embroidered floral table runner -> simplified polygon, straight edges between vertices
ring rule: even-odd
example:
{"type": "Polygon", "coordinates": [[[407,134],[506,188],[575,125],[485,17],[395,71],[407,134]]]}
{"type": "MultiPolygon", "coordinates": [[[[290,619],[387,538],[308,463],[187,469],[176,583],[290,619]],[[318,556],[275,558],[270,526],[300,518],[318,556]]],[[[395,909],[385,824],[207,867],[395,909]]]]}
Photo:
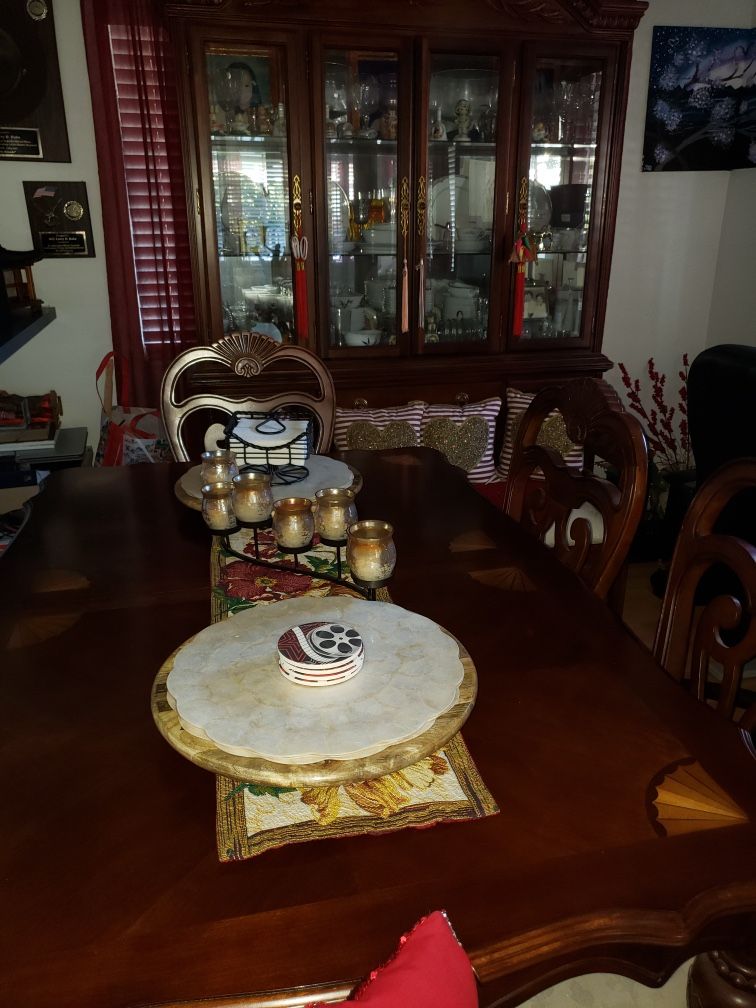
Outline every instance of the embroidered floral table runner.
{"type": "MultiPolygon", "coordinates": [[[[407,826],[426,827],[440,822],[482,818],[499,810],[481,779],[459,733],[441,750],[405,769],[372,780],[330,787],[275,787],[218,776],[216,780],[216,826],[218,854],[221,861],[241,860],[283,845],[318,839],[390,832],[407,826]]],[[[215,623],[247,608],[270,603],[301,594],[322,596],[349,592],[349,588],[318,579],[318,573],[337,574],[335,550],[318,544],[298,559],[301,573],[272,570],[238,559],[215,543],[211,555],[212,617],[215,623]]],[[[277,551],[271,532],[259,534],[260,557],[287,562],[277,551]]],[[[255,556],[251,533],[243,531],[232,536],[231,545],[238,552],[255,556]]]]}

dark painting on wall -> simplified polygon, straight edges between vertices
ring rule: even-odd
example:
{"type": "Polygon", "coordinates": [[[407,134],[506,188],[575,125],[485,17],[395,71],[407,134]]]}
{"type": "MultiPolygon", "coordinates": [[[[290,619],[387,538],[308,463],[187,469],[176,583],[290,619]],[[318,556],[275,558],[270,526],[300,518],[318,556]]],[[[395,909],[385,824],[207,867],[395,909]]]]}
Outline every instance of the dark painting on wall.
{"type": "Polygon", "coordinates": [[[51,0],[3,0],[0,4],[0,158],[8,160],[71,162],[61,86],[51,0]]]}
{"type": "Polygon", "coordinates": [[[656,26],[653,35],[642,171],[726,170],[756,166],[756,29],[656,26]]]}
{"type": "Polygon", "coordinates": [[[23,181],[24,189],[34,248],[48,258],[95,257],[92,233],[92,227],[85,182],[53,182],[23,181]]]}

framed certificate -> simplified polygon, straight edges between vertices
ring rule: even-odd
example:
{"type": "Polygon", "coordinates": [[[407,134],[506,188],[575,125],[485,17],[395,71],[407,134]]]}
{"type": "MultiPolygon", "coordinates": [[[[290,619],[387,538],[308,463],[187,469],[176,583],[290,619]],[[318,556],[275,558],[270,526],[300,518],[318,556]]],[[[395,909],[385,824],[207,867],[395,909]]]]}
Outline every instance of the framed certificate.
{"type": "Polygon", "coordinates": [[[0,6],[0,159],[10,160],[71,162],[61,86],[51,0],[4,0],[0,6]]]}
{"type": "Polygon", "coordinates": [[[86,186],[85,182],[51,182],[23,181],[24,189],[34,248],[48,258],[95,257],[86,186]]]}

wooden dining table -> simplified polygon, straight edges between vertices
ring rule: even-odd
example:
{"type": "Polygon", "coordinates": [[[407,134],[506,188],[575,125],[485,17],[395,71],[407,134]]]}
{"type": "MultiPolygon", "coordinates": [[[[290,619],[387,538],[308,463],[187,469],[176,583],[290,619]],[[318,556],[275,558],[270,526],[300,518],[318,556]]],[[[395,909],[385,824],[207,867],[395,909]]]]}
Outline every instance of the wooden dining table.
{"type": "Polygon", "coordinates": [[[200,515],[176,500],[173,487],[183,467],[170,464],[60,471],[49,478],[28,522],[0,562],[2,828],[0,850],[0,1002],[19,1008],[121,1008],[298,988],[343,991],[390,955],[400,935],[429,910],[445,909],[477,973],[481,1004],[515,1005],[563,978],[592,971],[613,971],[659,986],[683,960],[700,951],[752,941],[756,935],[756,761],[742,734],[668,678],[648,651],[574,575],[468,485],[463,473],[430,448],[344,453],[365,481],[357,502],[360,518],[384,518],[394,525],[398,560],[389,588],[393,602],[431,618],[462,641],[478,671],[478,700],[461,734],[500,813],[478,820],[285,846],[245,861],[219,864],[215,847],[214,776],[183,758],[158,733],[149,710],[151,685],[164,659],[210,621],[209,536],[200,515]],[[724,811],[668,830],[658,804],[658,787],[682,766],[705,774],[724,811]]]}

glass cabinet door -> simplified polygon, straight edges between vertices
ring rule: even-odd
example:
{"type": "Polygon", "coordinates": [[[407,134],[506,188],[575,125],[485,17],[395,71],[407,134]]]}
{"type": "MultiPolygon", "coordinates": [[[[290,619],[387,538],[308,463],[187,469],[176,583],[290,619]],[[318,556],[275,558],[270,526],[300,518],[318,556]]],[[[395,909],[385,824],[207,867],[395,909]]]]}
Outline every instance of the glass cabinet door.
{"type": "Polygon", "coordinates": [[[537,250],[537,259],[527,264],[521,339],[532,341],[574,341],[580,338],[583,313],[583,293],[591,249],[591,201],[597,152],[598,122],[602,82],[601,62],[597,60],[570,60],[538,59],[536,63],[531,107],[528,204],[527,209],[528,229],[537,250]]]}
{"type": "Polygon", "coordinates": [[[427,211],[422,316],[418,321],[423,331],[426,349],[452,344],[479,344],[487,340],[491,275],[495,188],[499,59],[495,56],[431,53],[430,76],[423,143],[427,144],[427,211]]]}
{"type": "Polygon", "coordinates": [[[289,163],[287,129],[288,110],[278,50],[265,47],[232,49],[209,46],[205,50],[208,95],[211,171],[224,332],[254,329],[269,335],[278,342],[294,341],[294,315],[292,265],[289,247],[289,163]]]}
{"type": "Polygon", "coordinates": [[[325,178],[327,298],[328,346],[357,348],[395,346],[401,329],[401,276],[405,247],[399,224],[399,139],[404,110],[400,105],[398,88],[399,58],[396,52],[365,52],[343,49],[329,49],[324,52],[322,106],[325,178]]]}

